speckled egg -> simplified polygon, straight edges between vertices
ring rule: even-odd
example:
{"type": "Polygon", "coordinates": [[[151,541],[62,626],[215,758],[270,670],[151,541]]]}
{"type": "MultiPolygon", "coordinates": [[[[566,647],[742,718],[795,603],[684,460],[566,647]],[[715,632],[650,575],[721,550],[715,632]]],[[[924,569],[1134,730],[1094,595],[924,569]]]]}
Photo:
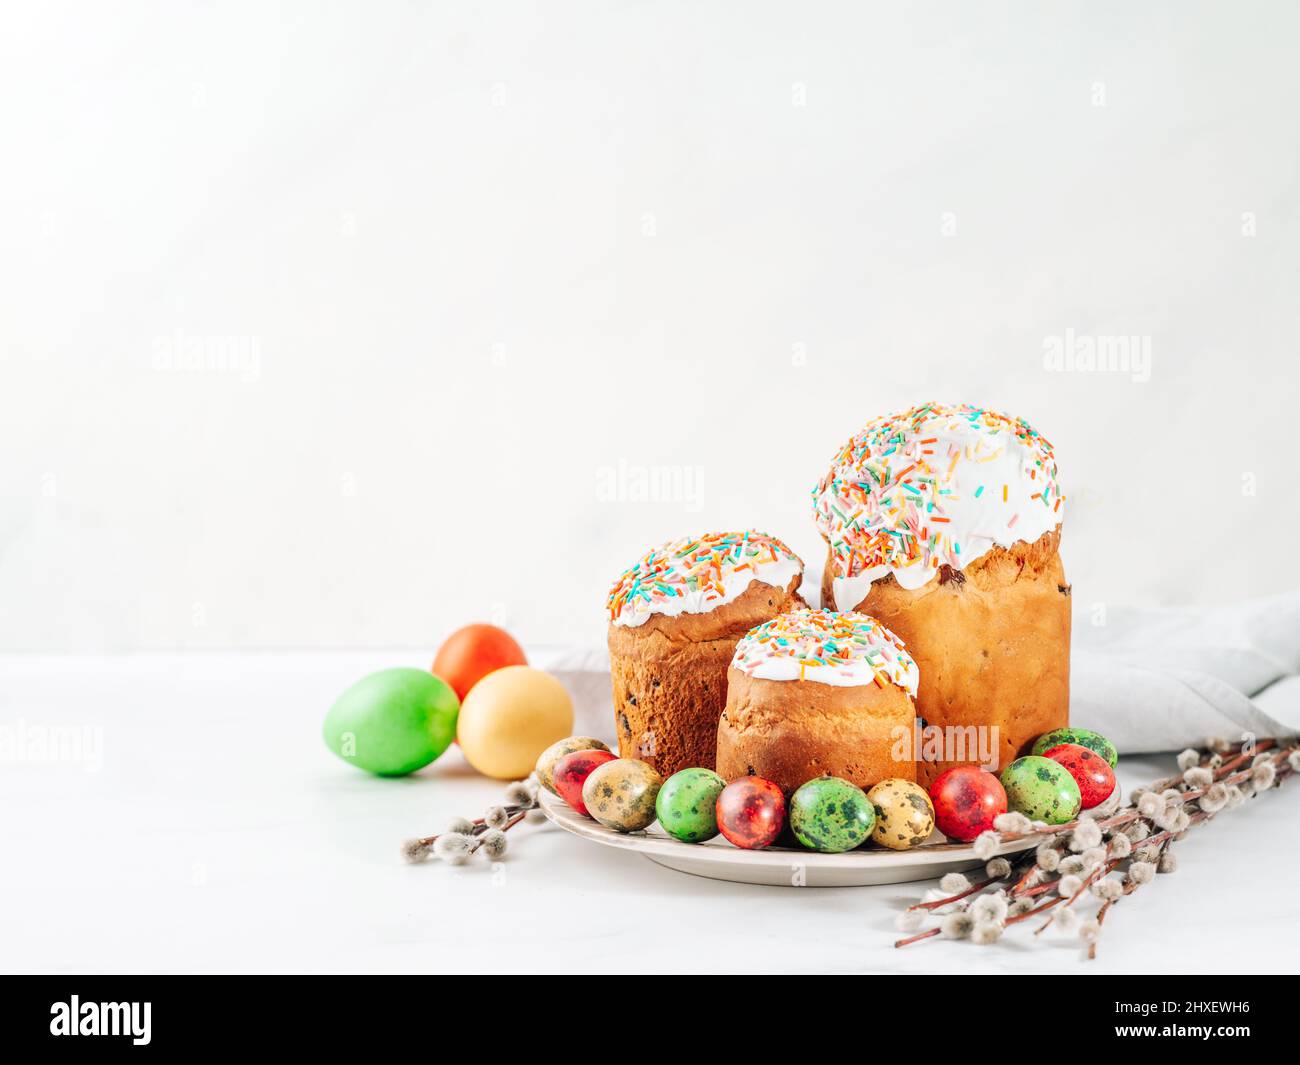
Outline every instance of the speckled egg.
{"type": "Polygon", "coordinates": [[[598,767],[617,758],[611,752],[592,749],[584,749],[564,755],[555,763],[552,771],[557,794],[576,812],[584,816],[591,816],[584,802],[583,791],[587,778],[598,767]]]}
{"type": "Polygon", "coordinates": [[[1117,765],[1118,755],[1115,747],[1111,742],[1099,733],[1084,728],[1066,727],[1053,730],[1039,737],[1032,749],[1032,755],[1044,755],[1048,749],[1065,743],[1076,744],[1092,750],[1104,758],[1112,769],[1117,765]]]}
{"type": "Polygon", "coordinates": [[[731,782],[719,794],[716,805],[716,813],[719,830],[726,839],[736,846],[745,849],[762,849],[772,844],[780,835],[786,820],[786,807],[783,793],[774,782],[755,776],[746,776],[731,782]]]}
{"type": "Polygon", "coordinates": [[[1009,809],[1023,814],[1032,819],[1050,824],[1061,824],[1072,820],[1080,811],[1081,797],[1079,788],[1070,773],[1056,761],[1040,756],[1031,755],[1013,760],[1002,772],[1001,781],[1006,792],[1009,809]]]}
{"type": "Polygon", "coordinates": [[[1004,788],[996,775],[976,766],[967,765],[949,768],[935,778],[930,790],[937,826],[942,833],[951,839],[962,841],[972,841],[984,831],[992,829],[995,818],[1007,810],[1007,798],[1004,788]]]}
{"type": "Polygon", "coordinates": [[[873,841],[894,850],[905,850],[923,843],[932,833],[934,826],[934,809],[924,789],[918,783],[898,778],[891,778],[879,782],[868,791],[867,796],[874,806],[876,821],[872,834],[873,841]]]}
{"type": "Polygon", "coordinates": [[[698,843],[714,838],[719,831],[716,815],[717,797],[726,785],[725,780],[714,771],[703,768],[688,768],[675,773],[665,781],[656,798],[656,815],[662,828],[677,839],[690,843],[698,843]]]}
{"type": "Polygon", "coordinates": [[[794,792],[788,805],[788,817],[791,830],[800,844],[810,849],[827,853],[842,853],[858,847],[871,835],[876,819],[874,807],[861,788],[842,778],[824,776],[807,782],[794,792]]]}
{"type": "Polygon", "coordinates": [[[590,815],[602,825],[620,832],[632,832],[642,830],[654,822],[656,817],[656,801],[663,782],[659,774],[647,763],[638,760],[621,758],[603,763],[589,775],[583,787],[583,801],[590,815]]]}
{"type": "Polygon", "coordinates": [[[583,750],[596,750],[609,752],[608,746],[600,740],[591,737],[571,736],[555,743],[542,752],[536,763],[534,771],[541,786],[556,795],[560,794],[555,785],[554,776],[554,768],[559,759],[568,754],[583,750]]]}
{"type": "Polygon", "coordinates": [[[1098,753],[1080,745],[1068,743],[1049,748],[1043,756],[1062,765],[1074,780],[1080,791],[1082,809],[1091,809],[1099,805],[1109,798],[1117,785],[1113,770],[1098,753]]]}

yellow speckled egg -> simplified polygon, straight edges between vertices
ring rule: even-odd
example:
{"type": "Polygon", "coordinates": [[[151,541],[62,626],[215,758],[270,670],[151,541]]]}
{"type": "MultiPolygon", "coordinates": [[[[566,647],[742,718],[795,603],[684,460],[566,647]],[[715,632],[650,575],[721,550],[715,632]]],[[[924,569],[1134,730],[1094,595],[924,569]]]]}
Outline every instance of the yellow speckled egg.
{"type": "Polygon", "coordinates": [[[876,822],[872,835],[873,842],[895,850],[905,850],[923,843],[931,834],[934,828],[934,811],[931,801],[923,788],[914,782],[897,778],[890,778],[879,782],[868,791],[867,796],[875,808],[876,822]]]}
{"type": "Polygon", "coordinates": [[[540,670],[526,666],[509,666],[487,674],[472,687],[462,704],[457,726],[457,738],[464,756],[475,769],[488,776],[509,780],[525,777],[532,771],[541,753],[572,731],[574,713],[572,702],[567,692],[556,678],[540,670]]]}
{"type": "Polygon", "coordinates": [[[601,824],[620,832],[633,832],[646,828],[656,820],[656,800],[663,782],[659,774],[647,763],[633,759],[614,759],[598,766],[588,776],[583,787],[582,800],[589,814],[601,824]]]}
{"type": "Polygon", "coordinates": [[[559,793],[555,785],[553,773],[556,762],[565,755],[583,750],[596,750],[609,752],[608,746],[600,740],[590,737],[570,736],[546,748],[538,758],[533,770],[542,786],[552,793],[558,795],[559,793]]]}

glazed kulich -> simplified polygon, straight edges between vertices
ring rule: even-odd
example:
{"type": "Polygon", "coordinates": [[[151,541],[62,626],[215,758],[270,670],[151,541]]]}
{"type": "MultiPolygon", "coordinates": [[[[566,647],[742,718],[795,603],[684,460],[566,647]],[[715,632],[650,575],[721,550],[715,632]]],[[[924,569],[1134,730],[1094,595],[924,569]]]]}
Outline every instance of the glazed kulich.
{"type": "Polygon", "coordinates": [[[726,706],[717,729],[717,772],[729,781],[755,775],[774,782],[788,795],[810,779],[827,774],[849,780],[864,789],[887,777],[915,780],[915,764],[912,760],[918,668],[898,637],[875,619],[859,613],[798,609],[755,627],[739,641],[728,674],[726,706]]]}
{"type": "Polygon", "coordinates": [[[621,757],[645,760],[665,778],[685,767],[713,768],[718,720],[726,701],[727,673],[738,639],[756,625],[802,603],[797,593],[803,575],[803,562],[780,540],[751,530],[678,539],[648,553],[619,577],[608,596],[609,641],[616,733],[621,757]]]}
{"type": "MultiPolygon", "coordinates": [[[[845,444],[813,492],[816,521],[829,550],[822,581],[823,604],[870,613],[899,635],[918,664],[921,678],[916,711],[928,726],[996,726],[999,768],[1028,751],[1037,735],[1068,724],[1069,684],[1070,592],[1058,551],[1063,502],[1052,445],[1024,420],[973,407],[930,404],[872,422],[845,444]]],[[[919,779],[928,786],[943,769],[977,759],[970,753],[966,758],[927,760],[919,765],[919,779]]]]}

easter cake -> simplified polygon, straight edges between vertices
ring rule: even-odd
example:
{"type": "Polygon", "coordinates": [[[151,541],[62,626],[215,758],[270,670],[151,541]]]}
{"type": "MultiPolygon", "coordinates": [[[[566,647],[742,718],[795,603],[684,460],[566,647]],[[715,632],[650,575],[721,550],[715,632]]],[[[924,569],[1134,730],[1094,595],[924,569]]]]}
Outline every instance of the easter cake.
{"type": "MultiPolygon", "coordinates": [[[[1052,445],[1025,421],[975,407],[929,404],[873,421],[846,443],[812,493],[817,525],[829,548],[822,581],[823,605],[870,614],[900,636],[921,670],[916,710],[927,725],[941,729],[984,726],[1000,767],[1027,753],[1035,737],[1068,724],[1070,592],[1058,551],[1063,502],[1052,445]]],[[[918,775],[927,786],[942,772],[962,760],[923,760],[918,775]]]]}
{"type": "Polygon", "coordinates": [[[788,795],[813,778],[829,774],[865,789],[885,779],[915,780],[912,743],[919,669],[900,640],[876,619],[860,614],[799,608],[755,627],[738,642],[727,676],[727,701],[717,728],[717,772],[728,781],[757,776],[774,782],[788,795]]]}
{"type": "Polygon", "coordinates": [[[649,552],[615,581],[607,601],[615,728],[621,757],[644,760],[665,778],[686,767],[713,768],[718,721],[726,701],[728,671],[738,640],[753,627],[803,603],[798,594],[803,571],[802,561],[780,540],[754,531],[714,533],[676,540],[649,552]]]}

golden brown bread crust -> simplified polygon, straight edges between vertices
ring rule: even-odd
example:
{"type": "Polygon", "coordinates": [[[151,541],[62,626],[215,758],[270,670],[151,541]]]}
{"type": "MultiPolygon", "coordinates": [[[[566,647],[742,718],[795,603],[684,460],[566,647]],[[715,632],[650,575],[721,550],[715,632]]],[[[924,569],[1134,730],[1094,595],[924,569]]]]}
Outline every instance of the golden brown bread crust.
{"type": "MultiPolygon", "coordinates": [[[[1029,749],[1040,734],[1068,724],[1070,612],[1069,588],[1058,552],[1060,528],[1031,543],[1019,542],[1008,548],[996,547],[960,572],[942,566],[938,577],[916,590],[903,589],[891,575],[875,582],[863,602],[839,607],[873,615],[902,639],[920,669],[917,714],[930,726],[996,726],[999,730],[999,769],[1029,749]]],[[[961,761],[919,762],[917,779],[928,788],[938,774],[961,761]]],[[[831,603],[832,564],[828,558],[822,581],[824,602],[831,603]]]]}
{"type": "Polygon", "coordinates": [[[753,774],[775,782],[787,796],[810,779],[827,774],[848,780],[865,789],[888,777],[916,780],[911,748],[915,712],[909,693],[891,683],[841,687],[808,680],[776,681],[753,678],[735,668],[728,670],[727,705],[717,728],[717,772],[729,781],[753,774]],[[894,753],[907,760],[895,761],[894,753]]]}
{"type": "Polygon", "coordinates": [[[802,575],[798,574],[785,589],[754,580],[736,600],[703,614],[654,615],[637,627],[609,625],[609,643],[616,731],[620,756],[638,758],[651,764],[665,779],[678,770],[691,767],[714,768],[718,721],[727,699],[727,672],[738,641],[749,629],[804,604],[797,592],[802,575]]]}

